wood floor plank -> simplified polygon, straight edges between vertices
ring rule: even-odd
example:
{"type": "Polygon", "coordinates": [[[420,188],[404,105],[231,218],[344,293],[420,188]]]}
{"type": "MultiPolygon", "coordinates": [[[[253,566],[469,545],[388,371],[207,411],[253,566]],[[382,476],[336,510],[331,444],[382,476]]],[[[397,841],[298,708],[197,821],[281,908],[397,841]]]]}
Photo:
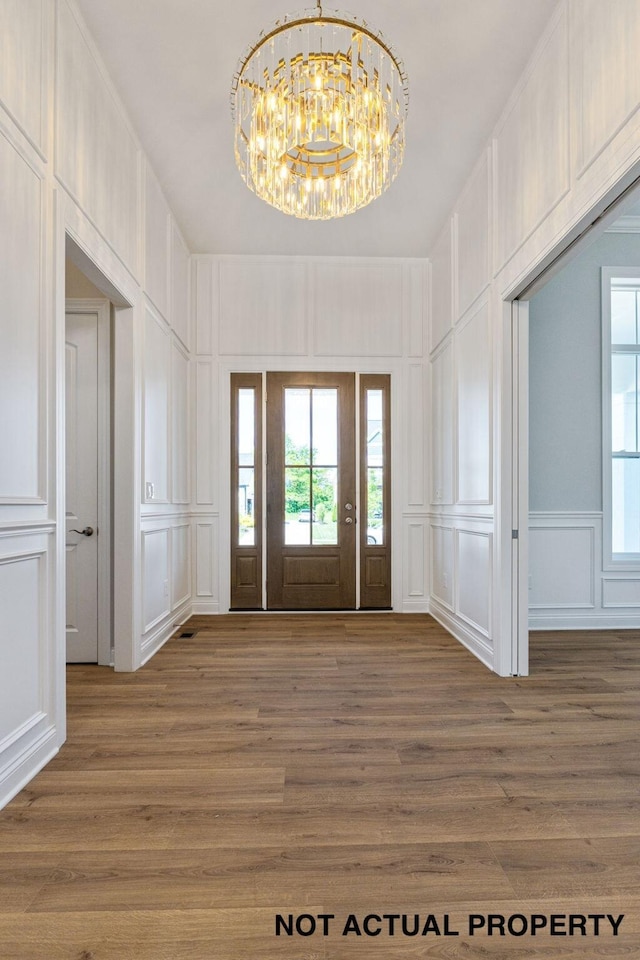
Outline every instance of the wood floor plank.
{"type": "Polygon", "coordinates": [[[399,772],[396,765],[352,765],[348,768],[342,767],[331,772],[326,770],[322,765],[300,766],[293,762],[288,765],[284,795],[284,802],[289,805],[332,804],[342,808],[353,804],[376,803],[394,801],[401,795],[404,803],[423,803],[427,800],[437,800],[448,799],[452,801],[494,798],[504,800],[505,792],[497,780],[487,777],[466,777],[462,770],[446,774],[436,769],[430,769],[423,765],[404,765],[399,772]]]}
{"type": "Polygon", "coordinates": [[[192,638],[175,637],[136,674],[117,674],[105,668],[77,664],[68,668],[68,741],[50,765],[0,813],[0,960],[359,960],[600,960],[640,960],[640,838],[638,722],[640,718],[640,632],[534,634],[531,638],[531,677],[502,679],[489,672],[427,615],[242,615],[191,618],[192,638]],[[275,913],[348,916],[350,912],[448,913],[463,932],[457,937],[274,937],[275,913]],[[626,915],[620,937],[491,937],[463,929],[469,914],[590,913],[604,911],[626,915]]]}
{"type": "Polygon", "coordinates": [[[122,853],[116,870],[111,867],[112,858],[104,853],[66,855],[61,861],[55,879],[46,881],[29,908],[29,912],[63,912],[81,907],[89,911],[192,909],[213,908],[222,901],[229,907],[267,906],[275,901],[288,911],[302,909],[307,913],[306,901],[316,902],[330,892],[333,900],[349,900],[355,875],[366,888],[372,902],[383,903],[392,887],[396,899],[412,902],[419,897],[449,897],[455,904],[461,888],[497,898],[511,897],[514,890],[487,844],[396,844],[377,845],[291,847],[233,848],[149,852],[142,864],[137,853],[122,853]]]}
{"type": "Polygon", "coordinates": [[[82,760],[83,769],[122,771],[132,769],[163,769],[168,766],[171,770],[190,769],[195,766],[204,770],[228,769],[234,767],[280,767],[295,762],[333,767],[376,764],[397,766],[400,762],[395,741],[391,739],[355,739],[335,741],[320,738],[300,740],[292,735],[275,738],[267,731],[232,737],[179,738],[175,735],[161,742],[145,740],[107,744],[91,751],[82,760]]]}
{"type": "Polygon", "coordinates": [[[618,897],[623,893],[637,895],[640,885],[640,838],[621,838],[562,840],[557,841],[541,840],[534,844],[526,841],[517,841],[512,843],[492,842],[491,848],[519,895],[526,899],[543,897],[554,898],[590,895],[598,899],[618,897]]]}
{"type": "Polygon", "coordinates": [[[44,771],[35,784],[27,787],[13,803],[16,810],[24,806],[32,810],[82,810],[93,805],[111,809],[147,804],[152,797],[156,805],[186,809],[229,808],[283,803],[285,768],[261,767],[205,770],[201,767],[193,769],[193,762],[191,768],[136,770],[129,770],[125,783],[114,777],[112,771],[102,769],[63,771],[44,771]]]}
{"type": "MultiPolygon", "coordinates": [[[[492,798],[453,802],[443,799],[430,802],[404,800],[358,804],[352,802],[345,808],[334,808],[332,804],[317,803],[297,806],[290,804],[267,808],[252,815],[239,810],[225,811],[226,829],[234,844],[250,846],[295,843],[324,844],[329,828],[331,835],[344,843],[391,842],[417,842],[429,837],[439,842],[486,841],[500,837],[577,837],[578,833],[572,823],[551,802],[492,798]]],[[[171,846],[207,847],[217,845],[219,836],[206,829],[210,813],[206,810],[189,809],[177,821],[169,842],[171,846]]]]}

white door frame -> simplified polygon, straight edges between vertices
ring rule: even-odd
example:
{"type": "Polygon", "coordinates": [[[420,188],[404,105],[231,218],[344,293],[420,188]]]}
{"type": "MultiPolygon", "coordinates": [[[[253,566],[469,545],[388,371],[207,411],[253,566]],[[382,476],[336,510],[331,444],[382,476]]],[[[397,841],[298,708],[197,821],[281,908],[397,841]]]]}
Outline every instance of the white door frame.
{"type": "Polygon", "coordinates": [[[67,256],[108,299],[113,306],[112,381],[113,433],[112,452],[112,614],[113,664],[116,671],[135,671],[141,664],[140,643],[141,604],[140,599],[140,497],[141,371],[139,330],[143,307],[141,291],[131,274],[88,220],[61,189],[55,194],[55,328],[56,380],[55,475],[56,557],[55,591],[56,601],[56,669],[55,689],[58,744],[66,738],[65,659],[66,594],[65,575],[65,412],[64,389],[65,352],[65,269],[67,256]]]}
{"type": "Polygon", "coordinates": [[[528,401],[529,397],[528,380],[529,356],[529,301],[513,300],[511,304],[511,392],[512,414],[511,444],[512,492],[511,512],[512,520],[511,549],[511,609],[512,613],[511,636],[511,674],[516,675],[529,675],[529,595],[528,580],[529,520],[529,418],[528,401]]]}
{"type": "MultiPolygon", "coordinates": [[[[512,529],[519,532],[512,545],[509,576],[510,596],[510,652],[504,644],[501,649],[503,674],[527,675],[529,671],[528,617],[529,613],[528,582],[529,556],[529,410],[529,301],[544,285],[621,216],[625,209],[640,200],[640,161],[589,209],[529,273],[501,295],[504,313],[503,336],[503,359],[505,364],[504,391],[508,392],[507,367],[511,374],[510,403],[505,396],[502,424],[510,433],[511,443],[506,437],[503,454],[505,460],[502,478],[511,491],[510,503],[503,502],[501,516],[504,531],[501,540],[503,549],[507,538],[507,517],[511,515],[512,529]]],[[[505,614],[502,618],[502,629],[509,629],[508,618],[505,614]]],[[[503,602],[508,600],[505,580],[502,598],[503,602]]]]}
{"type": "MultiPolygon", "coordinates": [[[[230,608],[230,504],[232,495],[230,465],[231,433],[230,387],[232,373],[260,373],[264,376],[263,403],[263,458],[266,456],[266,372],[273,369],[282,372],[321,372],[325,371],[355,373],[357,387],[359,374],[390,374],[391,408],[391,478],[392,608],[393,612],[401,612],[403,607],[403,571],[404,545],[402,531],[401,471],[396,470],[396,464],[401,462],[401,448],[405,435],[403,428],[403,364],[396,358],[323,358],[309,357],[302,360],[276,356],[257,360],[249,357],[241,362],[223,360],[213,364],[214,378],[218,378],[217,391],[219,409],[217,446],[219,459],[219,509],[212,512],[218,525],[220,562],[216,578],[220,613],[234,613],[230,608]]],[[[266,611],[266,525],[263,530],[263,604],[266,611]]],[[[266,478],[266,463],[263,459],[263,476],[266,478]]],[[[263,509],[263,524],[266,524],[266,509],[263,509]]],[[[359,426],[356,433],[356,443],[359,444],[359,426]]],[[[359,607],[359,588],[355,599],[359,607]]],[[[360,555],[358,546],[357,561],[359,567],[360,555]]],[[[355,479],[359,486],[359,473],[355,479]]]]}
{"type": "Polygon", "coordinates": [[[514,299],[496,299],[496,310],[500,311],[500,334],[496,339],[496,361],[500,372],[496,411],[500,424],[500,441],[495,448],[495,470],[500,492],[495,520],[497,536],[493,570],[499,619],[494,626],[500,641],[496,645],[493,669],[500,676],[528,675],[528,330],[528,303],[514,299]]]}
{"type": "Polygon", "coordinates": [[[111,371],[111,312],[110,301],[103,299],[70,298],[65,300],[65,314],[97,314],[97,400],[98,404],[97,449],[98,462],[97,477],[97,560],[98,564],[97,585],[97,634],[98,640],[97,659],[98,665],[113,665],[113,639],[111,617],[112,604],[111,559],[111,539],[112,533],[111,510],[111,468],[112,460],[111,437],[111,391],[110,387],[111,371]]]}

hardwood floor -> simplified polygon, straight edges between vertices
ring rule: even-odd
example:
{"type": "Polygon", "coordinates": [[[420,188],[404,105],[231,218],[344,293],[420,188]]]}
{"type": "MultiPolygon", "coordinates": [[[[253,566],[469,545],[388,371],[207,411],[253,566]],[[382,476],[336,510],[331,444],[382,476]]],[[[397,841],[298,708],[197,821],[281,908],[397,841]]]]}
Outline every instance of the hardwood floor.
{"type": "Polygon", "coordinates": [[[500,678],[490,673],[427,616],[233,616],[190,620],[193,639],[174,639],[138,673],[126,675],[95,667],[73,666],[68,669],[69,739],[56,759],[0,815],[0,957],[5,960],[414,960],[422,959],[583,960],[640,958],[640,750],[640,633],[533,634],[530,679],[500,678]],[[398,914],[438,924],[440,934],[405,936],[397,919],[393,937],[384,919],[380,936],[343,934],[349,913],[361,924],[367,914],[398,914]],[[321,920],[314,935],[274,936],[276,916],[334,914],[323,937],[321,920]],[[512,919],[510,933],[469,932],[469,915],[512,919]],[[568,914],[584,917],[586,934],[566,935],[568,914]],[[548,926],[531,935],[531,915],[542,917],[548,926]],[[607,917],[625,914],[616,937],[607,917]],[[550,915],[558,915],[554,937],[549,934],[550,915]]]}

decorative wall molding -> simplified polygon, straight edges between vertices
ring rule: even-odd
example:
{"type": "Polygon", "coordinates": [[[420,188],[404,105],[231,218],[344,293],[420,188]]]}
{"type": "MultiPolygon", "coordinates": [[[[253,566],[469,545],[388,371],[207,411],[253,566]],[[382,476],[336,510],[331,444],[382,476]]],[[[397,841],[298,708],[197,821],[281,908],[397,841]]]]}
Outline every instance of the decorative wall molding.
{"type": "Polygon", "coordinates": [[[134,274],[138,274],[138,239],[140,227],[140,187],[139,168],[140,150],[131,126],[75,5],[66,0],[57,3],[56,49],[55,173],[75,200],[134,274]]]}
{"type": "Polygon", "coordinates": [[[629,124],[640,107],[640,75],[637,70],[620,70],[620,63],[634,64],[640,40],[640,11],[636,3],[623,0],[615,14],[596,0],[571,0],[571,11],[574,27],[581,31],[582,43],[576,46],[572,60],[572,79],[576,100],[589,108],[576,111],[575,122],[577,151],[576,162],[576,177],[581,178],[629,124]]]}
{"type": "Polygon", "coordinates": [[[450,217],[445,224],[441,233],[430,255],[431,271],[430,302],[430,330],[429,342],[430,350],[434,351],[453,327],[454,311],[454,244],[453,221],[450,217]]]}
{"type": "Polygon", "coordinates": [[[493,383],[489,304],[484,297],[477,301],[456,329],[454,335],[455,381],[455,433],[457,442],[454,448],[455,456],[456,502],[466,506],[474,504],[483,505],[491,504],[493,499],[493,425],[492,389],[493,383]]]}
{"type": "Polygon", "coordinates": [[[568,12],[565,4],[561,2],[499,122],[494,135],[493,175],[495,231],[494,236],[495,247],[494,256],[496,269],[502,268],[550,216],[571,189],[570,153],[570,109],[568,12]]]}
{"type": "Polygon", "coordinates": [[[622,215],[617,221],[607,228],[607,233],[632,233],[630,234],[640,233],[640,216],[622,215]]]}
{"type": "Polygon", "coordinates": [[[3,332],[3,348],[0,352],[0,380],[7,408],[21,410],[21,417],[4,417],[0,431],[0,448],[12,454],[0,457],[0,512],[4,505],[38,506],[47,503],[48,494],[46,410],[47,320],[51,316],[46,304],[46,272],[47,184],[43,171],[0,131],[0,166],[5,187],[0,202],[0,220],[4,226],[0,234],[0,284],[3,312],[8,321],[3,332]],[[11,282],[14,277],[20,277],[20,284],[11,282]]]}
{"type": "Polygon", "coordinates": [[[640,628],[640,569],[636,572],[625,570],[614,572],[603,569],[603,546],[602,542],[603,516],[602,512],[570,512],[549,511],[531,513],[529,530],[530,548],[530,628],[543,630],[640,628]]]}
{"type": "Polygon", "coordinates": [[[49,42],[51,32],[52,7],[46,0],[33,0],[29,5],[19,0],[6,0],[0,18],[0,32],[5,35],[6,50],[12,50],[14,55],[3,57],[0,63],[0,104],[7,112],[10,119],[22,132],[43,160],[47,159],[49,126],[48,121],[48,95],[50,63],[49,42]],[[23,63],[29,63],[30,69],[25,73],[20,68],[23,63]]]}

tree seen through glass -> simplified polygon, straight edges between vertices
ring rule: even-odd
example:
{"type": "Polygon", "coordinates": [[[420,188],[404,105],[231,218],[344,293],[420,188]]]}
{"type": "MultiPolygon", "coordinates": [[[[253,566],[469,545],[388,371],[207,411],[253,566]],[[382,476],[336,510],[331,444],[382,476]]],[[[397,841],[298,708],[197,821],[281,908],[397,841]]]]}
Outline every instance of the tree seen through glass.
{"type": "Polygon", "coordinates": [[[337,544],[337,488],[338,476],[337,463],[331,463],[331,459],[337,458],[337,396],[335,390],[318,390],[307,388],[295,388],[286,391],[285,458],[285,541],[288,545],[337,544]],[[317,443],[304,442],[303,437],[310,441],[313,436],[319,438],[317,443]]]}

